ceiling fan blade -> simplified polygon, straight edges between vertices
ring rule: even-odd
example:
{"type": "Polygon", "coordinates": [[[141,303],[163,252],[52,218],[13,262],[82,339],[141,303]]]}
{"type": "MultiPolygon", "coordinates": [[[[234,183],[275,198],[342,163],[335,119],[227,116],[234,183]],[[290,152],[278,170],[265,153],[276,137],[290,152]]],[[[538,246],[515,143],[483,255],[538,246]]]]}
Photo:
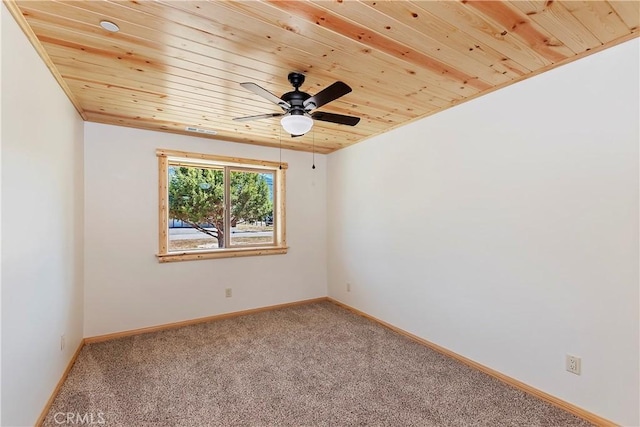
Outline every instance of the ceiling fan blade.
{"type": "Polygon", "coordinates": [[[304,101],[303,104],[307,112],[320,107],[351,92],[352,90],[348,85],[340,81],[337,81],[313,96],[304,101]]]}
{"type": "Polygon", "coordinates": [[[324,112],[316,112],[312,114],[312,118],[315,120],[330,122],[344,125],[355,126],[360,120],[360,118],[351,116],[330,113],[324,112]]]}
{"type": "Polygon", "coordinates": [[[269,118],[282,116],[285,114],[283,113],[266,113],[268,114],[264,114],[249,116],[241,117],[237,118],[233,118],[234,121],[249,121],[253,120],[269,118]]]}
{"type": "Polygon", "coordinates": [[[258,85],[254,83],[250,82],[244,82],[239,84],[246,89],[253,92],[258,95],[278,105],[284,109],[288,109],[292,106],[287,102],[279,98],[275,95],[258,85]]]}

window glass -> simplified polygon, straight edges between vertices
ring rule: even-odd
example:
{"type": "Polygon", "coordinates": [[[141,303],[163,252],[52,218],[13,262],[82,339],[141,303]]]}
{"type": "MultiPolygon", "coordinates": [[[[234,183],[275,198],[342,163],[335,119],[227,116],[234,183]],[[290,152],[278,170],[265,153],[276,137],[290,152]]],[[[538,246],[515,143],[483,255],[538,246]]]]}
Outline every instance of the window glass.
{"type": "Polygon", "coordinates": [[[225,206],[224,169],[183,166],[168,166],[168,189],[169,213],[168,248],[170,252],[177,251],[224,248],[224,216],[225,206]]]}
{"type": "Polygon", "coordinates": [[[231,245],[241,246],[275,244],[273,213],[274,202],[273,197],[273,186],[274,176],[273,172],[265,172],[232,170],[230,176],[231,218],[231,245]]]}

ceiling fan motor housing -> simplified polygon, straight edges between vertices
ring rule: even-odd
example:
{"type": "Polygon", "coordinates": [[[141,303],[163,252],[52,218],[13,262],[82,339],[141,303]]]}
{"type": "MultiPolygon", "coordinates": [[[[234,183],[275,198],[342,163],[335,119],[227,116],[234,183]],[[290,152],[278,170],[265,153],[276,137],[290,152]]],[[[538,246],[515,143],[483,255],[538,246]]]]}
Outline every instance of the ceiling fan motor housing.
{"type": "Polygon", "coordinates": [[[307,93],[300,91],[299,88],[305,81],[305,76],[302,74],[294,72],[288,74],[288,79],[294,88],[295,89],[282,95],[281,99],[289,103],[292,108],[288,111],[293,115],[300,115],[306,113],[304,112],[310,108],[304,106],[304,102],[312,96],[307,93]]]}

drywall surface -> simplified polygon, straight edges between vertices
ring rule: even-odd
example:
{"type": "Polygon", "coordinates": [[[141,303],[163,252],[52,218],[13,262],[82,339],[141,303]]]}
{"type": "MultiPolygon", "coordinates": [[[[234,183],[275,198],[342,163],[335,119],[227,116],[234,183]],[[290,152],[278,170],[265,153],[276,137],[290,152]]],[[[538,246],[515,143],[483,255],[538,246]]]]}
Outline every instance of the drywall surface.
{"type": "Polygon", "coordinates": [[[435,343],[622,425],[639,425],[639,254],[638,250],[639,188],[639,45],[636,39],[335,153],[328,156],[328,279],[330,296],[435,343]],[[565,372],[565,353],[582,357],[582,376],[565,372]]]}
{"type": "MultiPolygon", "coordinates": [[[[2,90],[0,90],[0,190],[2,185],[2,118],[2,90]]],[[[1,373],[2,360],[1,329],[1,312],[0,313],[0,425],[2,422],[2,406],[1,373]]],[[[0,192],[0,242],[2,242],[2,198],[0,192]]],[[[5,7],[0,7],[0,35],[2,35],[2,16],[8,12],[5,7]]],[[[0,89],[2,88],[2,54],[1,56],[2,48],[2,44],[0,40],[0,89]]],[[[2,289],[2,246],[0,243],[0,290],[2,289]]],[[[0,309],[1,311],[2,300],[2,292],[0,291],[0,309]]]]}
{"type": "Polygon", "coordinates": [[[33,425],[82,339],[83,315],[82,277],[83,187],[82,177],[83,145],[83,124],[78,114],[3,4],[2,9],[2,179],[1,183],[2,221],[2,425],[11,426],[33,425]],[[61,351],[61,337],[65,334],[65,348],[61,351]]]}
{"type": "Polygon", "coordinates": [[[282,161],[288,163],[286,190],[287,242],[290,248],[287,254],[277,255],[204,260],[159,264],[155,255],[158,251],[158,163],[155,149],[162,148],[245,158],[278,161],[280,153],[277,149],[91,123],[85,123],[85,176],[86,218],[85,333],[87,337],[306,299],[326,296],[326,156],[316,155],[316,169],[312,170],[312,153],[282,151],[282,161]],[[225,299],[225,288],[232,288],[233,296],[225,299]]]}

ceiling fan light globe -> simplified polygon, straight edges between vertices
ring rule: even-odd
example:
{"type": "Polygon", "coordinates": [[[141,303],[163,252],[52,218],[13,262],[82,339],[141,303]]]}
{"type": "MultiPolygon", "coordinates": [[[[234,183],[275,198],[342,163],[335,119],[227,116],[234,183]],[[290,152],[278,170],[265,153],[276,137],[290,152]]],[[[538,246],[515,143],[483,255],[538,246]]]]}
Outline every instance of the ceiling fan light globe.
{"type": "Polygon", "coordinates": [[[305,134],[310,131],[313,126],[313,120],[311,117],[304,115],[287,115],[281,118],[281,124],[284,130],[288,133],[292,135],[301,135],[305,134]]]}

